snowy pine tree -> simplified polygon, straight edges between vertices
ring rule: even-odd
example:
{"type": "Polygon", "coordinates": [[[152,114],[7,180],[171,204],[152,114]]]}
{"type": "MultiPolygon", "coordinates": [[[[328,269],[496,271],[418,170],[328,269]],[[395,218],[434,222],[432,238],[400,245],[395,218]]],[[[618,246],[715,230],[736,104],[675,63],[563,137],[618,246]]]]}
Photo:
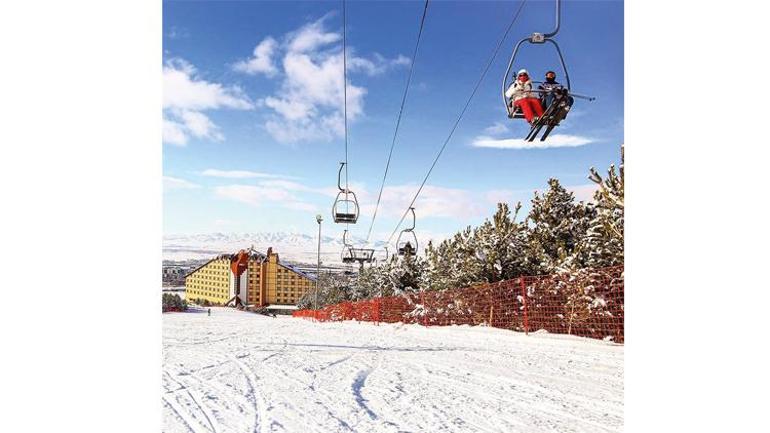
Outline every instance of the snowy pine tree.
{"type": "MultiPolygon", "coordinates": [[[[331,273],[321,273],[318,280],[318,293],[317,300],[319,309],[326,305],[334,304],[345,301],[351,300],[353,296],[353,283],[351,275],[331,273]]],[[[314,308],[316,300],[316,290],[314,286],[304,294],[300,299],[297,304],[299,308],[308,309],[314,308]]]]}
{"type": "Polygon", "coordinates": [[[476,255],[477,247],[474,232],[469,225],[465,230],[457,233],[451,238],[443,240],[435,249],[431,243],[426,251],[427,271],[429,275],[430,289],[435,290],[442,290],[451,288],[464,287],[479,281],[482,266],[476,255]]]}
{"type": "Polygon", "coordinates": [[[589,179],[596,183],[599,187],[594,196],[596,204],[596,215],[591,222],[583,247],[588,256],[586,265],[592,267],[603,267],[623,264],[624,260],[624,162],[623,149],[621,146],[621,161],[619,172],[616,172],[615,166],[611,164],[605,179],[591,166],[589,179]]]}
{"type": "Polygon", "coordinates": [[[526,249],[527,229],[525,223],[517,223],[516,219],[522,206],[518,202],[512,217],[507,203],[499,203],[497,211],[491,221],[487,220],[474,231],[474,238],[475,256],[480,265],[475,282],[495,282],[516,277],[528,271],[524,257],[524,253],[526,249]]]}
{"type": "Polygon", "coordinates": [[[576,269],[584,266],[587,261],[585,251],[579,248],[586,234],[591,221],[596,213],[593,205],[582,202],[575,203],[574,194],[566,190],[557,179],[553,178],[548,180],[549,188],[544,194],[536,192],[532,201],[532,207],[528,217],[529,227],[527,266],[536,273],[551,273],[567,269],[576,269]]]}
{"type": "Polygon", "coordinates": [[[421,282],[424,282],[425,264],[424,260],[417,255],[406,254],[401,259],[396,261],[390,272],[389,279],[391,289],[397,294],[408,292],[418,292],[421,288],[421,282]]]}

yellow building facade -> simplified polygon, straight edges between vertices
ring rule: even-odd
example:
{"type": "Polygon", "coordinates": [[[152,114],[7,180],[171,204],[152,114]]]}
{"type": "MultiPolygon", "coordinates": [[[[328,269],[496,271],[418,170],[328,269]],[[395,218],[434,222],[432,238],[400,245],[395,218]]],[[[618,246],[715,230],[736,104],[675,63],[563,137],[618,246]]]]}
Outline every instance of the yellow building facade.
{"type": "MultiPolygon", "coordinates": [[[[275,305],[295,305],[303,295],[315,285],[314,278],[288,265],[280,263],[279,257],[270,247],[266,255],[249,249],[249,258],[245,277],[241,276],[240,291],[242,300],[247,304],[256,306],[275,305]]],[[[234,255],[225,254],[216,257],[188,274],[185,278],[185,300],[198,303],[205,301],[213,304],[223,305],[234,296],[235,277],[230,268],[230,263],[234,255]]]]}

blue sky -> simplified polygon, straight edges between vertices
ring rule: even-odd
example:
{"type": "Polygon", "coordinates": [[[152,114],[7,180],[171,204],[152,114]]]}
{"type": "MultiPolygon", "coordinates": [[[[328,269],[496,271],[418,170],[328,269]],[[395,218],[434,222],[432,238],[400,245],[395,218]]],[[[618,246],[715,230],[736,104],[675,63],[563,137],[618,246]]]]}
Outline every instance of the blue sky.
{"type": "MultiPolygon", "coordinates": [[[[175,233],[290,231],[312,234],[316,229],[314,215],[321,212],[329,222],[338,165],[345,155],[342,131],[341,2],[176,1],[163,3],[164,125],[164,232],[175,233]]],[[[492,216],[497,201],[522,201],[526,209],[533,190],[542,189],[549,177],[557,177],[583,199],[591,195],[587,169],[594,165],[602,171],[619,160],[619,146],[623,140],[623,3],[619,1],[565,1],[558,41],[567,62],[574,92],[596,96],[596,102],[577,101],[570,116],[546,143],[552,147],[532,149],[478,147],[479,142],[495,146],[517,146],[506,140],[523,137],[528,129],[522,121],[507,120],[500,96],[501,80],[514,43],[534,31],[549,32],[553,26],[554,3],[529,0],[417,202],[418,228],[424,234],[440,237],[492,216]]],[[[373,241],[387,238],[412,197],[519,3],[515,2],[432,2],[430,7],[381,207],[374,230],[373,241]]],[[[354,236],[365,237],[380,184],[424,2],[348,2],[347,8],[349,140],[350,183],[361,199],[362,215],[357,225],[351,227],[354,236]]],[[[527,67],[535,78],[552,68],[562,77],[557,57],[549,46],[524,46],[514,67],[527,67]]],[[[343,226],[328,223],[323,231],[328,235],[341,234],[343,226]]]]}

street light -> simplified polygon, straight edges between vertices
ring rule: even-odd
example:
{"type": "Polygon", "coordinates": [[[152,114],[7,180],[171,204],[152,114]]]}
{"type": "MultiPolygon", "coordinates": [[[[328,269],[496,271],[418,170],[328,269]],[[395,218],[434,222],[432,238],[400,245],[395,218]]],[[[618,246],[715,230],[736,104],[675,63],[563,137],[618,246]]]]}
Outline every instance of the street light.
{"type": "Polygon", "coordinates": [[[317,270],[316,277],[315,300],[315,307],[316,315],[317,317],[318,303],[318,297],[320,274],[320,258],[321,236],[321,224],[323,220],[322,214],[316,215],[316,220],[318,224],[319,229],[318,230],[318,235],[317,270]]]}

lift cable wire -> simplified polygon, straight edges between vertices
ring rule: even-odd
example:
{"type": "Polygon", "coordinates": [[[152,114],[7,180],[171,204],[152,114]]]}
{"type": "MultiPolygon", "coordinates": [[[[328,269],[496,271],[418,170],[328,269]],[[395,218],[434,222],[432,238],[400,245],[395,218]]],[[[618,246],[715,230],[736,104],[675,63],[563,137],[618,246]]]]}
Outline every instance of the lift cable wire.
{"type": "Polygon", "coordinates": [[[408,75],[399,111],[396,122],[393,136],[385,168],[376,204],[370,226],[367,234],[366,241],[368,244],[376,218],[388,172],[401,121],[404,108],[407,97],[409,91],[414,69],[414,65],[416,60],[421,38],[428,9],[429,0],[425,0],[423,12],[411,61],[408,75]]]}
{"type": "Polygon", "coordinates": [[[348,160],[348,138],[347,115],[347,93],[346,62],[346,1],[342,0],[343,18],[343,85],[344,125],[345,158],[345,163],[346,167],[345,174],[346,174],[345,179],[346,190],[349,189],[348,180],[348,173],[349,169],[348,160]]]}
{"type": "Polygon", "coordinates": [[[524,5],[526,4],[527,0],[523,0],[515,13],[513,18],[500,39],[492,55],[488,61],[480,77],[472,91],[443,144],[432,163],[421,184],[416,193],[391,234],[386,243],[389,244],[393,238],[421,192],[434,168],[439,159],[453,135],[467,109],[495,59],[508,34],[520,15],[524,5]]]}
{"type": "MultiPolygon", "coordinates": [[[[345,159],[345,184],[346,212],[349,212],[349,206],[348,195],[349,191],[348,174],[349,170],[348,157],[348,136],[347,101],[346,54],[347,54],[346,43],[346,1],[342,0],[343,18],[343,88],[344,124],[345,159]]],[[[349,223],[346,223],[346,231],[349,227],[349,223]]]]}

